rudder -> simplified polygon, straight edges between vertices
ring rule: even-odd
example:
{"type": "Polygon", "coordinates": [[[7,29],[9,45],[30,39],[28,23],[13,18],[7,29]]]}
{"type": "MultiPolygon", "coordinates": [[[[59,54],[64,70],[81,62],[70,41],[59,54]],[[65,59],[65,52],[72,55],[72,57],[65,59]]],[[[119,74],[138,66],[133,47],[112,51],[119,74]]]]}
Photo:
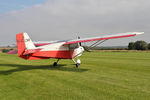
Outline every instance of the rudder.
{"type": "Polygon", "coordinates": [[[36,49],[36,48],[32,41],[28,35],[28,34],[24,32],[25,33],[20,33],[16,35],[16,39],[18,52],[18,56],[25,59],[27,59],[31,56],[28,54],[26,54],[27,49],[28,50],[32,50],[36,49]]]}
{"type": "Polygon", "coordinates": [[[24,52],[26,48],[25,45],[23,33],[20,33],[16,35],[16,39],[18,52],[18,56],[21,56],[24,52]]]}

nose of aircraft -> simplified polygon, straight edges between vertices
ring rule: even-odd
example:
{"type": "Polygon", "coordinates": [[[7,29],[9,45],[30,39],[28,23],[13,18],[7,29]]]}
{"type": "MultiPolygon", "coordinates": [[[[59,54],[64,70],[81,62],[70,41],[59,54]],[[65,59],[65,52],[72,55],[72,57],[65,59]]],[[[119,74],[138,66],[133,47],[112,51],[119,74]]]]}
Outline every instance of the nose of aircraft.
{"type": "Polygon", "coordinates": [[[80,47],[75,50],[76,54],[76,56],[81,56],[84,50],[84,48],[80,46],[80,47]]]}
{"type": "Polygon", "coordinates": [[[82,53],[84,50],[84,48],[82,47],[80,47],[82,53]]]}

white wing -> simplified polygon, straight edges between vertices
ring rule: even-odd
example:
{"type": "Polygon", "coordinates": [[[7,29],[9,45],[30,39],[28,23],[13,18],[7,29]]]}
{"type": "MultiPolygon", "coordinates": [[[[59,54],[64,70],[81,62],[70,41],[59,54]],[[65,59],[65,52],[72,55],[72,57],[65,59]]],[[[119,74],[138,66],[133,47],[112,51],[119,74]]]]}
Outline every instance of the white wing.
{"type": "Polygon", "coordinates": [[[142,34],[144,34],[144,32],[130,32],[126,33],[123,33],[112,35],[100,36],[88,38],[78,39],[70,40],[64,43],[65,44],[71,44],[83,42],[88,42],[92,41],[103,40],[114,39],[121,38],[130,37],[142,34]]]}

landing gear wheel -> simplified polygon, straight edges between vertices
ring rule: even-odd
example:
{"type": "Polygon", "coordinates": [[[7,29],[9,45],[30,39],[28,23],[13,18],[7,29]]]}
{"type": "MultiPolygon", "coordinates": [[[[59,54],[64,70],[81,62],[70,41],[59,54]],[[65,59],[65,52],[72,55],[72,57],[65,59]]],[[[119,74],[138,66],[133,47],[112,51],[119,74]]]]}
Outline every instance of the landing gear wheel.
{"type": "Polygon", "coordinates": [[[55,62],[54,61],[53,66],[57,66],[57,62],[55,62]]]}
{"type": "Polygon", "coordinates": [[[77,69],[80,65],[78,62],[76,65],[76,67],[77,69]]]}

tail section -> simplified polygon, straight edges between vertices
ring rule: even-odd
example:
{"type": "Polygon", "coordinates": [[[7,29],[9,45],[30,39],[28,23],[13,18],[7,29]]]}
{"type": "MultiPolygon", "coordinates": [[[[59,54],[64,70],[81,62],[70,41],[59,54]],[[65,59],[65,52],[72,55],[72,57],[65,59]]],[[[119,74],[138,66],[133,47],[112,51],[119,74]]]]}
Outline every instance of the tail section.
{"type": "Polygon", "coordinates": [[[26,48],[25,45],[23,33],[20,33],[16,35],[16,39],[18,52],[18,56],[21,56],[24,52],[26,48]]]}
{"type": "Polygon", "coordinates": [[[28,35],[27,33],[23,33],[25,44],[26,49],[36,49],[36,48],[32,41],[28,35]]]}
{"type": "Polygon", "coordinates": [[[32,49],[36,49],[36,48],[32,41],[28,35],[27,33],[20,33],[16,35],[16,39],[18,51],[18,56],[24,58],[24,59],[28,59],[28,55],[23,54],[28,50],[32,49]]]}

